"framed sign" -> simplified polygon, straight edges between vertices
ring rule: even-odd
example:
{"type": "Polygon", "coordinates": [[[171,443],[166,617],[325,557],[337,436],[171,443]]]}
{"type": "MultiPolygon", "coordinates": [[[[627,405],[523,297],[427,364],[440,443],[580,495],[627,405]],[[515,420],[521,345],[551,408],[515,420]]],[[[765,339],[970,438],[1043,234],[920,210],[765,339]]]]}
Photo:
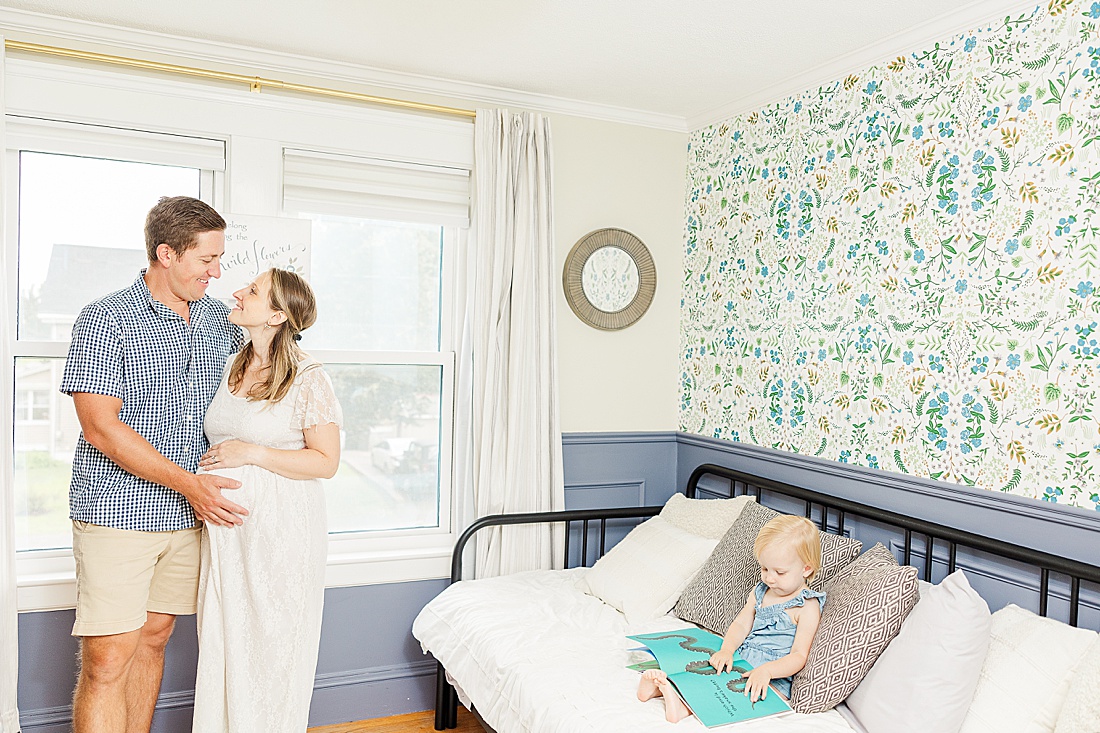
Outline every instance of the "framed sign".
{"type": "Polygon", "coordinates": [[[222,276],[210,284],[206,294],[223,301],[232,300],[232,293],[248,284],[260,273],[275,266],[296,272],[308,280],[311,245],[311,220],[305,219],[228,214],[224,217],[228,225],[225,232],[226,248],[222,260],[222,276]]]}

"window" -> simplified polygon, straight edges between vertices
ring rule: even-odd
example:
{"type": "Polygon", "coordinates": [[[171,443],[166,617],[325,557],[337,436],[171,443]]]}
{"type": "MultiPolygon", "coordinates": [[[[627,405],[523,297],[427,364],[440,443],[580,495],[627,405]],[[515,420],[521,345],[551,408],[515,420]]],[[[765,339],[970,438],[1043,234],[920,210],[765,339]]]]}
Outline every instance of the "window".
{"type": "Polygon", "coordinates": [[[49,572],[71,567],[71,525],[68,518],[68,492],[73,452],[80,428],[71,399],[58,392],[72,326],[81,308],[94,299],[130,285],[146,261],[143,231],[145,214],[161,195],[188,195],[212,200],[215,170],[223,167],[222,142],[8,117],[7,169],[18,216],[8,218],[9,261],[17,263],[14,273],[8,273],[8,310],[15,316],[12,373],[15,410],[14,435],[14,520],[21,575],[29,568],[49,572]]]}
{"type": "Polygon", "coordinates": [[[460,229],[466,225],[468,175],[465,171],[290,149],[284,151],[284,210],[312,221],[311,279],[318,298],[319,322],[304,334],[303,344],[315,355],[323,355],[345,414],[343,460],[336,478],[326,484],[331,531],[337,533],[410,529],[449,531],[450,439],[442,433],[453,423],[453,357],[444,328],[446,265],[460,229]]]}
{"type": "Polygon", "coordinates": [[[21,610],[71,608],[75,598],[67,501],[71,457],[79,427],[70,399],[57,392],[74,317],[87,301],[130,284],[144,261],[143,216],[160,195],[195,195],[227,213],[308,218],[312,223],[311,280],[320,300],[321,320],[304,335],[302,346],[326,365],[345,411],[344,461],[327,489],[331,536],[326,584],[333,586],[446,577],[453,538],[451,473],[455,359],[450,331],[453,260],[467,226],[473,127],[466,121],[436,119],[333,102],[233,93],[192,80],[144,77],[126,72],[20,59],[6,63],[6,105],[20,113],[6,115],[5,191],[8,216],[3,296],[7,298],[9,358],[0,368],[17,419],[14,423],[15,475],[0,511],[14,511],[18,540],[18,603],[21,610]]]}

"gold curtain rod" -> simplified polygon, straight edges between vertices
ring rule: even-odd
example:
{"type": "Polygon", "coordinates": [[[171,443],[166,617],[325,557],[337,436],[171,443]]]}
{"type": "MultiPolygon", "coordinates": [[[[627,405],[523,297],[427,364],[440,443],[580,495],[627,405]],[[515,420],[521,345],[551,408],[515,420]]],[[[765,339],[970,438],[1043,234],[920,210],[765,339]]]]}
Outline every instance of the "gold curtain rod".
{"type": "Polygon", "coordinates": [[[153,61],[144,60],[5,39],[6,50],[48,55],[146,70],[236,83],[247,84],[252,92],[260,92],[265,87],[393,107],[474,119],[475,111],[370,95],[269,79],[153,61]]]}

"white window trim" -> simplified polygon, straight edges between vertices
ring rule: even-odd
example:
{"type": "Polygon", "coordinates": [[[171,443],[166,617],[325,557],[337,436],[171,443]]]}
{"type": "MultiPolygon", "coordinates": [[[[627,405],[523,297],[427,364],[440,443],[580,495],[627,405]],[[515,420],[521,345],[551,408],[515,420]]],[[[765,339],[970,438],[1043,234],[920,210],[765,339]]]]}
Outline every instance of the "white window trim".
{"type": "MultiPolygon", "coordinates": [[[[315,147],[315,140],[298,135],[299,129],[313,129],[317,122],[339,131],[353,118],[387,133],[373,138],[358,128],[355,142],[334,145],[327,136],[325,149],[337,154],[382,156],[390,159],[470,168],[473,130],[464,123],[442,122],[386,111],[356,110],[326,102],[240,98],[216,87],[161,80],[154,87],[138,76],[115,72],[24,62],[7,69],[9,78],[20,77],[9,94],[12,100],[28,89],[31,96],[8,108],[20,117],[21,132],[37,118],[48,119],[47,125],[90,123],[111,126],[124,137],[129,128],[147,144],[149,134],[172,134],[227,143],[225,169],[234,164],[231,140],[236,136],[282,137],[272,149],[315,147]],[[242,102],[280,117],[274,133],[235,129],[235,118],[221,130],[222,120],[205,112],[209,104],[228,105],[242,102]],[[129,93],[134,97],[133,118],[119,104],[108,104],[112,118],[93,105],[82,108],[93,97],[75,92],[90,80],[108,96],[129,93]],[[171,119],[148,120],[159,108],[147,98],[163,96],[170,100],[196,100],[186,114],[175,113],[171,119]],[[355,145],[374,139],[401,152],[391,154],[380,149],[358,150],[355,145]],[[417,161],[419,137],[425,135],[432,139],[427,154],[417,161]]],[[[443,419],[441,425],[440,478],[440,527],[331,535],[325,586],[332,587],[449,578],[451,553],[456,536],[453,530],[452,481],[453,421],[445,418],[454,411],[454,358],[451,329],[455,235],[449,227],[444,249],[441,320],[441,351],[420,362],[407,352],[390,353],[391,363],[437,363],[444,368],[443,419]]],[[[17,601],[20,612],[63,609],[75,607],[75,572],[71,549],[26,551],[17,556],[17,601]]],[[[228,194],[239,213],[277,215],[280,207],[278,200],[257,198],[248,190],[228,192],[226,184],[234,179],[229,170],[214,170],[202,175],[201,197],[223,211],[228,194]]],[[[11,333],[11,357],[65,357],[66,343],[17,341],[11,333]]],[[[13,263],[17,261],[17,231],[14,217],[8,217],[6,243],[13,263]]],[[[17,299],[17,268],[12,266],[4,279],[11,298],[17,299]]],[[[9,196],[17,196],[17,166],[9,166],[9,196]]],[[[384,364],[379,353],[371,354],[372,364],[384,364]]],[[[257,116],[250,112],[242,125],[250,125],[257,116]]],[[[9,155],[14,141],[8,137],[9,155]]]]}

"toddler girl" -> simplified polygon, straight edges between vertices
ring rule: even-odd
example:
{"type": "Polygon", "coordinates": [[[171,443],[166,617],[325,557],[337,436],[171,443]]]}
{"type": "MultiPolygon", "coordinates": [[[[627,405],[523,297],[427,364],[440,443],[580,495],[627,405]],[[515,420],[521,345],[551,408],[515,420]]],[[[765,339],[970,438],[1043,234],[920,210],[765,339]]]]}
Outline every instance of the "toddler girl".
{"type": "MultiPolygon", "coordinates": [[[[745,693],[754,703],[765,697],[770,682],[789,699],[792,677],[805,666],[809,650],[820,621],[821,608],[826,594],[810,590],[806,584],[821,567],[820,537],[817,527],[808,519],[785,515],[771,520],[760,530],[754,545],[754,555],[761,567],[761,580],[725,633],[721,649],[710,657],[710,664],[719,673],[733,670],[733,658],[735,653],[753,666],[753,671],[746,673],[745,693]]],[[[689,715],[690,711],[661,670],[649,670],[643,674],[637,697],[644,702],[656,696],[664,696],[667,721],[676,722],[689,715]]]]}

